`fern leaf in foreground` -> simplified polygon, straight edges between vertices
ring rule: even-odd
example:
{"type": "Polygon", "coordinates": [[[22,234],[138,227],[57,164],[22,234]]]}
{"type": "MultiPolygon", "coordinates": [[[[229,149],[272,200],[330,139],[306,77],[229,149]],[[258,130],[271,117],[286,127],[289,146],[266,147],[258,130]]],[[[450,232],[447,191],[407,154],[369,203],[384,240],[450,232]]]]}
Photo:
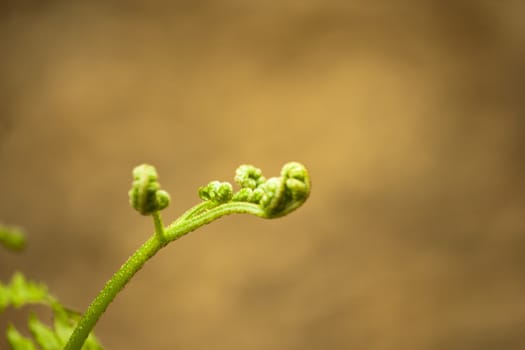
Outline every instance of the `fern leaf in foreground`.
{"type": "MultiPolygon", "coordinates": [[[[7,285],[0,283],[0,313],[8,307],[18,308],[29,305],[39,304],[48,306],[52,310],[54,321],[52,327],[47,325],[42,322],[34,315],[30,316],[28,322],[28,328],[31,334],[32,338],[23,336],[13,325],[9,325],[6,333],[8,342],[13,350],[36,350],[38,344],[38,349],[47,350],[62,350],[66,344],[69,338],[77,324],[80,317],[79,314],[66,308],[55,298],[49,294],[45,285],[27,280],[21,272],[16,272],[7,285]]],[[[101,350],[103,349],[96,338],[91,333],[81,350],[101,350]]]]}

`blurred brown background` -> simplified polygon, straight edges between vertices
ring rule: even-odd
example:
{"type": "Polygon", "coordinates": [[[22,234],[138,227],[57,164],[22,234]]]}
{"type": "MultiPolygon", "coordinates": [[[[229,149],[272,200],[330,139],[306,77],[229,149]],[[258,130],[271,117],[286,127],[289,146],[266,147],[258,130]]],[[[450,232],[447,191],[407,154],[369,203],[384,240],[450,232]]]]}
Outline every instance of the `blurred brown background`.
{"type": "MultiPolygon", "coordinates": [[[[238,164],[254,163],[269,176],[276,175],[284,161],[299,160],[310,168],[314,191],[305,206],[288,217],[273,221],[241,216],[224,218],[167,247],[141,271],[105,314],[95,330],[108,349],[521,349],[525,348],[525,98],[525,3],[521,1],[320,1],[135,1],[48,2],[26,1],[0,4],[0,221],[24,226],[31,242],[23,255],[0,251],[0,277],[4,281],[18,268],[33,279],[45,281],[63,302],[83,311],[110,275],[152,232],[151,222],[130,209],[126,200],[133,166],[146,161],[157,166],[163,187],[172,193],[173,203],[163,214],[167,223],[198,200],[195,189],[213,179],[231,180],[238,164]]],[[[1,315],[0,326],[5,329],[5,315],[1,315]]]]}

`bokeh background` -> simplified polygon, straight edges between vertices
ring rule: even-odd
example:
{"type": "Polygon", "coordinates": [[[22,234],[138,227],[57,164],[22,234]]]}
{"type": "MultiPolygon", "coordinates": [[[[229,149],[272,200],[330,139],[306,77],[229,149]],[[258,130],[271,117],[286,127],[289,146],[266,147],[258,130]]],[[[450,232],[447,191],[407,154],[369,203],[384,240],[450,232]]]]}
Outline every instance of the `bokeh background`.
{"type": "MultiPolygon", "coordinates": [[[[303,208],[288,217],[272,221],[242,215],[224,218],[167,247],[136,276],[103,317],[95,330],[107,349],[463,349],[525,349],[525,26],[523,1],[456,0],[452,1],[351,1],[319,0],[253,1],[225,0],[44,2],[27,0],[0,3],[0,217],[2,222],[24,226],[31,242],[24,254],[0,253],[0,278],[5,281],[18,268],[31,278],[47,282],[51,291],[66,304],[83,311],[110,275],[152,232],[152,223],[129,208],[127,197],[132,167],[145,161],[157,166],[163,187],[172,194],[173,203],[163,214],[168,222],[199,200],[195,189],[211,180],[231,180],[236,166],[247,162],[261,167],[267,176],[276,175],[285,161],[297,160],[309,166],[313,183],[312,196],[303,208]]],[[[0,325],[5,330],[7,315],[2,314],[0,325]]],[[[22,320],[17,311],[8,315],[22,320]]]]}

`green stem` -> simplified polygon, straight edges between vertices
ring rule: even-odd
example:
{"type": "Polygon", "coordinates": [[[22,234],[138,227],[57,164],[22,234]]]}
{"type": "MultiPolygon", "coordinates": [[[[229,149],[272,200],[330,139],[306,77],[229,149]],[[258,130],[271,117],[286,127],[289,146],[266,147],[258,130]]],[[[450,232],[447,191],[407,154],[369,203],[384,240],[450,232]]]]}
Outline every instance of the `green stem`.
{"type": "Polygon", "coordinates": [[[85,313],[80,320],[65,346],[64,350],[80,350],[86,339],[103,313],[104,313],[108,306],[134,275],[142,268],[144,264],[164,246],[155,234],[146,241],[121,267],[111,278],[90,305],[85,313]]]}
{"type": "MultiPolygon", "coordinates": [[[[159,215],[153,215],[156,230],[155,234],[146,241],[121,267],[106,284],[98,295],[90,305],[85,313],[80,320],[65,346],[64,350],[80,350],[88,336],[99,319],[116,296],[130,280],[143,266],[152,257],[162,248],[168,243],[181,237],[194,230],[223,216],[238,213],[249,213],[255,215],[264,217],[264,211],[257,205],[251,203],[239,202],[229,202],[204,211],[193,216],[186,216],[186,220],[179,220],[165,229],[162,226],[162,222],[159,215]]],[[[195,213],[202,208],[202,203],[193,208],[198,210],[189,210],[195,213]]]]}
{"type": "Polygon", "coordinates": [[[165,231],[160,213],[160,211],[156,211],[152,213],[152,214],[155,230],[155,234],[161,243],[164,244],[166,243],[165,231]]]}
{"type": "Polygon", "coordinates": [[[194,216],[191,216],[185,220],[177,221],[166,229],[165,234],[168,241],[173,241],[191,232],[200,227],[226,215],[246,213],[262,217],[265,217],[265,212],[257,204],[242,202],[229,202],[214,207],[194,216]]]}
{"type": "Polygon", "coordinates": [[[217,204],[212,202],[213,201],[204,201],[193,207],[188,210],[179,217],[171,226],[176,225],[180,222],[185,220],[197,214],[210,209],[217,206],[217,204]]]}

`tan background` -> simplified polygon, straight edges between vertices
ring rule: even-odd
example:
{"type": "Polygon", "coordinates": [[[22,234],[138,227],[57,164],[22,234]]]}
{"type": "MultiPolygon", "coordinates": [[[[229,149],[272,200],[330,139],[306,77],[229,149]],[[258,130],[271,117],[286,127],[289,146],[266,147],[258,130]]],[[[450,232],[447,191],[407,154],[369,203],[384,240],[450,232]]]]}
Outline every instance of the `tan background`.
{"type": "MultiPolygon", "coordinates": [[[[167,222],[198,201],[195,189],[213,179],[230,180],[237,165],[252,162],[272,177],[284,162],[297,159],[311,170],[314,191],[305,206],[291,216],[273,221],[241,216],[225,218],[169,246],[145,267],[112,305],[96,329],[107,349],[463,349],[525,349],[525,96],[525,4],[521,1],[280,1],[139,1],[67,3],[52,5],[29,1],[0,5],[0,217],[3,222],[20,224],[29,232],[30,246],[22,256],[0,251],[0,277],[5,281],[17,267],[35,280],[43,280],[64,303],[83,310],[112,273],[151,232],[151,222],[130,209],[126,200],[133,166],[145,161],[157,166],[163,184],[175,201],[163,214],[167,222]]],[[[7,316],[0,315],[0,325],[4,330],[7,316]]]]}

